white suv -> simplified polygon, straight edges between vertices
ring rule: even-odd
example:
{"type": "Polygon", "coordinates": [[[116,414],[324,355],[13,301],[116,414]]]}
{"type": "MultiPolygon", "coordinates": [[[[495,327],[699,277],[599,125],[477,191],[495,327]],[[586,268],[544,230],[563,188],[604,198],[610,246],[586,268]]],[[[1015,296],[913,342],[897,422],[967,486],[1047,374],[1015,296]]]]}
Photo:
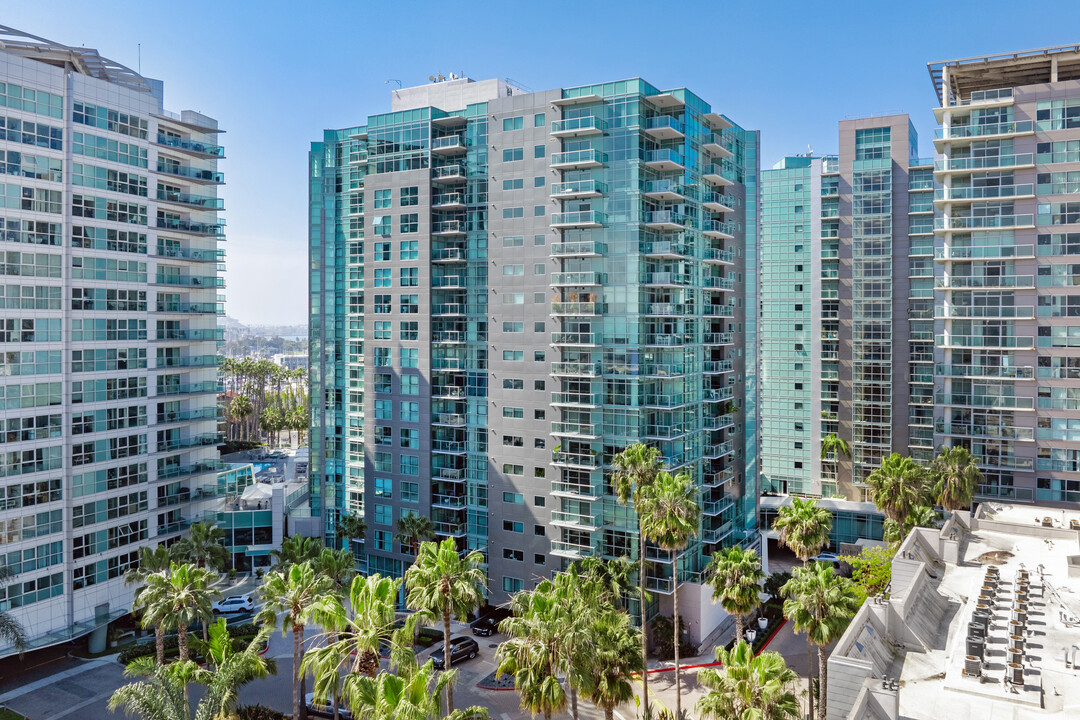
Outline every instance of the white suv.
{"type": "Polygon", "coordinates": [[[254,600],[252,594],[245,594],[243,595],[230,596],[211,604],[213,613],[223,613],[253,612],[254,606],[254,600]]]}

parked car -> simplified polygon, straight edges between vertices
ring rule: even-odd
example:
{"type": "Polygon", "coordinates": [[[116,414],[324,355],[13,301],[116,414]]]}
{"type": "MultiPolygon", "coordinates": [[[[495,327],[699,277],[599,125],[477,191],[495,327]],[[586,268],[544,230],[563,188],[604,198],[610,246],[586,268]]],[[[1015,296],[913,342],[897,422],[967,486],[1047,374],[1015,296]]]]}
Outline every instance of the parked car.
{"type": "MultiPolygon", "coordinates": [[[[450,643],[451,661],[451,666],[455,666],[467,659],[473,659],[479,654],[479,645],[475,640],[469,637],[458,637],[451,639],[450,643]]],[[[440,646],[436,651],[432,653],[431,658],[436,669],[444,669],[443,648],[440,646]]]]}
{"type": "MultiPolygon", "coordinates": [[[[317,702],[313,693],[309,693],[305,695],[305,703],[308,713],[324,717],[333,717],[333,706],[329,703],[317,702]]],[[[352,720],[353,716],[350,710],[343,702],[339,701],[339,716],[344,720],[352,720]]]]}
{"type": "Polygon", "coordinates": [[[224,614],[229,613],[248,612],[252,612],[254,608],[254,600],[253,595],[249,594],[229,596],[219,601],[212,603],[212,610],[215,614],[219,613],[224,614]]]}
{"type": "Polygon", "coordinates": [[[824,552],[810,558],[810,561],[819,562],[830,563],[837,567],[843,560],[836,554],[831,552],[824,552]]]}
{"type": "Polygon", "coordinates": [[[494,608],[491,612],[478,619],[471,624],[472,634],[478,636],[487,637],[497,632],[499,623],[505,618],[510,616],[510,611],[504,608],[494,608]]]}

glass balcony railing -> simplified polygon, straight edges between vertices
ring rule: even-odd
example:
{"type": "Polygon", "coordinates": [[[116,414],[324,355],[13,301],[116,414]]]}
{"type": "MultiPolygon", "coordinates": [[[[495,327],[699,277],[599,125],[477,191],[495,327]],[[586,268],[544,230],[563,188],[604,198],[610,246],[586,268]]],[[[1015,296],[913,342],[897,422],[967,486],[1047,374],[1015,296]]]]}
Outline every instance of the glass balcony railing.
{"type": "Polygon", "coordinates": [[[220,366],[224,360],[223,356],[217,355],[191,355],[187,356],[167,355],[157,357],[156,369],[165,369],[185,367],[198,368],[207,368],[220,366]]]}
{"type": "Polygon", "coordinates": [[[575,241],[577,242],[556,243],[551,246],[551,252],[554,257],[582,257],[604,255],[607,251],[607,247],[605,243],[593,241],[575,241]]]}
{"type": "Polygon", "coordinates": [[[205,408],[200,410],[190,411],[182,411],[162,413],[157,413],[157,424],[168,424],[182,422],[190,422],[208,420],[219,420],[224,417],[217,408],[205,408]]]}
{"type": "Polygon", "coordinates": [[[159,186],[157,190],[157,199],[160,201],[169,202],[198,207],[207,210],[224,210],[224,201],[220,198],[193,194],[169,190],[159,186]]]}
{"type": "Polygon", "coordinates": [[[160,217],[156,219],[156,227],[162,229],[203,235],[224,236],[224,223],[219,222],[214,224],[196,222],[185,220],[160,217]]]}
{"type": "Polygon", "coordinates": [[[708,220],[703,222],[702,229],[704,235],[712,237],[733,238],[735,231],[735,221],[728,221],[708,220]]]}
{"type": "Polygon", "coordinates": [[[951,365],[939,363],[935,365],[935,372],[938,376],[960,378],[987,378],[1017,380],[1029,380],[1034,378],[1034,369],[1030,366],[1009,366],[1005,367],[995,366],[967,365],[951,365]]]}
{"type": "Polygon", "coordinates": [[[703,258],[706,262],[713,261],[724,263],[733,264],[735,259],[734,251],[714,248],[706,248],[703,254],[703,258]]]}
{"type": "Polygon", "coordinates": [[[662,170],[671,169],[680,169],[685,167],[686,161],[683,155],[671,149],[661,149],[646,152],[645,161],[647,165],[654,166],[658,169],[662,170]]]}
{"type": "Polygon", "coordinates": [[[606,193],[606,186],[597,180],[589,179],[556,183],[551,184],[551,197],[560,198],[595,197],[606,193]]]}
{"type": "Polygon", "coordinates": [[[934,225],[935,230],[973,230],[999,228],[1034,227],[1034,216],[1030,214],[1023,214],[1019,215],[969,216],[954,216],[946,218],[935,218],[934,225]]]}
{"type": "Polygon", "coordinates": [[[554,136],[568,136],[594,134],[602,132],[606,125],[603,120],[593,116],[585,116],[583,117],[571,118],[563,120],[555,120],[550,123],[550,134],[554,136]]]}
{"type": "Polygon", "coordinates": [[[556,333],[552,333],[552,344],[559,345],[579,345],[584,346],[599,345],[603,342],[601,333],[581,332],[560,332],[556,333]]]}
{"type": "Polygon", "coordinates": [[[217,183],[224,183],[224,175],[220,172],[189,167],[172,163],[167,163],[159,161],[157,165],[157,172],[177,176],[200,182],[217,183]]]}
{"type": "Polygon", "coordinates": [[[706,208],[721,211],[732,211],[736,206],[737,202],[734,196],[713,191],[707,191],[702,194],[702,203],[706,208]]]}
{"type": "Polygon", "coordinates": [[[1007,246],[991,246],[965,247],[949,246],[936,248],[934,252],[935,258],[941,260],[993,260],[1007,258],[1035,258],[1035,250],[1033,245],[1009,245],[1007,246]]]}
{"type": "Polygon", "coordinates": [[[183,340],[196,342],[224,340],[224,328],[215,328],[213,329],[160,329],[156,331],[155,340],[162,341],[172,341],[183,340]]]}
{"type": "Polygon", "coordinates": [[[1035,319],[1034,306],[981,306],[951,305],[947,308],[939,304],[935,309],[934,318],[949,319],[1035,319]]]}
{"type": "Polygon", "coordinates": [[[1005,198],[1011,198],[1034,195],[1034,186],[1030,184],[1016,184],[992,186],[939,188],[935,190],[935,200],[942,201],[948,201],[987,200],[1005,198]]]}
{"type": "Polygon", "coordinates": [[[465,180],[467,175],[464,165],[454,164],[432,167],[432,176],[435,181],[461,181],[465,180]]]}
{"type": "Polygon", "coordinates": [[[693,248],[687,244],[670,241],[653,241],[640,244],[640,252],[645,255],[659,256],[677,258],[690,258],[693,254],[693,248]]]}
{"type": "Polygon", "coordinates": [[[225,283],[224,278],[213,276],[195,276],[167,275],[163,273],[158,273],[154,283],[161,285],[171,285],[192,287],[225,288],[225,283]]]}
{"type": "Polygon", "coordinates": [[[606,218],[604,214],[600,212],[591,210],[551,214],[551,226],[558,228],[587,227],[599,227],[605,224],[606,218]]]}
{"type": "MultiPolygon", "coordinates": [[[[556,451],[552,453],[552,460],[554,464],[561,465],[570,465],[579,467],[596,468],[601,466],[600,456],[595,454],[578,452],[578,453],[556,451]]],[[[592,487],[588,487],[590,492],[592,487]]]]}
{"type": "Polygon", "coordinates": [[[438,209],[448,207],[456,207],[465,205],[465,196],[461,193],[442,193],[432,196],[432,207],[438,209]]]}
{"type": "Polygon", "coordinates": [[[603,303],[589,302],[552,302],[552,314],[559,316],[592,316],[602,314],[605,307],[603,303]]]}
{"type": "Polygon", "coordinates": [[[595,272],[583,271],[578,272],[552,273],[550,277],[550,284],[553,286],[590,286],[602,284],[601,279],[601,274],[595,272]]]}
{"type": "Polygon", "coordinates": [[[156,396],[172,396],[194,394],[218,394],[224,391],[223,385],[215,381],[207,381],[199,383],[159,385],[156,389],[156,396]]]}
{"type": "Polygon", "coordinates": [[[944,172],[970,171],[1033,165],[1033,154],[1022,154],[974,157],[952,158],[935,162],[935,171],[944,172]]]}
{"type": "Polygon", "coordinates": [[[647,119],[645,126],[647,130],[654,131],[662,131],[667,130],[671,136],[682,135],[685,131],[683,123],[677,119],[671,116],[656,116],[647,119]]]}
{"type": "Polygon", "coordinates": [[[935,344],[941,347],[986,348],[1009,348],[1034,349],[1034,336],[984,336],[947,334],[935,336],[935,344]]]}
{"type": "Polygon", "coordinates": [[[669,210],[661,210],[657,211],[645,212],[643,220],[645,225],[652,227],[678,229],[693,227],[694,223],[691,216],[669,210]]]}
{"type": "Polygon", "coordinates": [[[552,425],[552,434],[564,436],[594,438],[599,437],[601,428],[599,423],[584,423],[554,422],[552,425]]]}
{"type": "Polygon", "coordinates": [[[597,167],[603,165],[605,158],[604,154],[600,151],[595,149],[583,149],[572,151],[552,154],[551,159],[551,167],[555,168],[570,169],[590,167],[597,167]]]}
{"type": "Polygon", "coordinates": [[[223,304],[217,303],[188,303],[158,300],[156,306],[157,312],[165,313],[196,314],[224,315],[224,308],[223,304]]]}
{"type": "Polygon", "coordinates": [[[434,138],[431,140],[431,150],[434,152],[464,152],[466,147],[461,137],[456,135],[434,138]]]}
{"type": "Polygon", "coordinates": [[[197,262],[222,262],[225,257],[225,251],[222,249],[197,249],[166,246],[160,244],[152,254],[159,257],[187,260],[197,262]]]}
{"type": "Polygon", "coordinates": [[[935,130],[935,138],[947,140],[954,139],[974,138],[997,135],[1025,134],[1033,132],[1034,128],[1032,121],[1017,121],[1000,123],[965,125],[954,125],[935,130]]]}
{"type": "Polygon", "coordinates": [[[186,139],[160,133],[157,136],[157,144],[199,154],[217,157],[224,157],[224,149],[222,146],[194,140],[186,139]]]}
{"type": "Polygon", "coordinates": [[[464,220],[451,220],[437,221],[432,224],[432,233],[438,235],[449,235],[464,234],[466,231],[466,224],[464,220]]]}
{"type": "Polygon", "coordinates": [[[941,289],[958,289],[962,290],[973,289],[1018,288],[1034,288],[1034,276],[1026,275],[1002,275],[998,276],[970,277],[966,276],[956,276],[940,277],[935,279],[935,287],[941,289]]]}
{"type": "Polygon", "coordinates": [[[601,373],[601,363],[560,362],[562,363],[552,363],[551,368],[551,374],[557,376],[598,377],[601,373]]]}

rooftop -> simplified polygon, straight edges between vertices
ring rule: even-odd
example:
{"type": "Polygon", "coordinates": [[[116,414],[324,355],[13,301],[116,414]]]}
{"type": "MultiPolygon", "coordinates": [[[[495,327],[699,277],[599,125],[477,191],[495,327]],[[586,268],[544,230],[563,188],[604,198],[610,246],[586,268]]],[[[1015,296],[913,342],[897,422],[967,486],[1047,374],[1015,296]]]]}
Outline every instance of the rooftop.
{"type": "Polygon", "coordinates": [[[1066,45],[992,55],[931,62],[926,65],[939,100],[944,105],[948,98],[950,105],[969,99],[973,92],[1045,83],[1055,81],[1080,79],[1080,45],[1066,45]],[[944,86],[946,73],[948,77],[948,89],[944,86]],[[947,90],[949,98],[942,96],[947,90]]]}
{"type": "Polygon", "coordinates": [[[909,535],[893,560],[891,597],[871,599],[863,606],[829,659],[829,719],[948,718],[952,720],[1041,717],[1060,718],[1080,716],[1080,673],[1075,664],[1080,654],[1080,513],[996,504],[981,504],[977,514],[955,513],[940,530],[917,529],[909,535]],[[989,618],[984,631],[978,630],[983,617],[989,618]]]}
{"type": "Polygon", "coordinates": [[[16,55],[59,67],[70,66],[79,73],[138,91],[149,93],[153,92],[150,82],[136,72],[121,64],[103,57],[94,49],[68,46],[0,24],[0,50],[16,55]]]}

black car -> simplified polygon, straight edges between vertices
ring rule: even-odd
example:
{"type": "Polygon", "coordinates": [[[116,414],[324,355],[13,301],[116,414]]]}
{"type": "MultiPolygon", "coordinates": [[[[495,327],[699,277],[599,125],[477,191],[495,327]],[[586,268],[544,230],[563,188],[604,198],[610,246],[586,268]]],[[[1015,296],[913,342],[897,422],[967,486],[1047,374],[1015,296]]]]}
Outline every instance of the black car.
{"type": "MultiPolygon", "coordinates": [[[[467,659],[473,659],[479,654],[479,647],[477,642],[471,638],[467,637],[451,638],[450,644],[451,660],[451,665],[455,666],[467,659]]],[[[439,647],[436,651],[432,653],[431,658],[436,669],[444,669],[443,648],[439,647]]]]}
{"type": "Polygon", "coordinates": [[[511,615],[510,611],[503,608],[494,608],[491,612],[478,619],[471,624],[472,633],[477,636],[488,637],[498,631],[498,626],[501,621],[511,615]]]}

